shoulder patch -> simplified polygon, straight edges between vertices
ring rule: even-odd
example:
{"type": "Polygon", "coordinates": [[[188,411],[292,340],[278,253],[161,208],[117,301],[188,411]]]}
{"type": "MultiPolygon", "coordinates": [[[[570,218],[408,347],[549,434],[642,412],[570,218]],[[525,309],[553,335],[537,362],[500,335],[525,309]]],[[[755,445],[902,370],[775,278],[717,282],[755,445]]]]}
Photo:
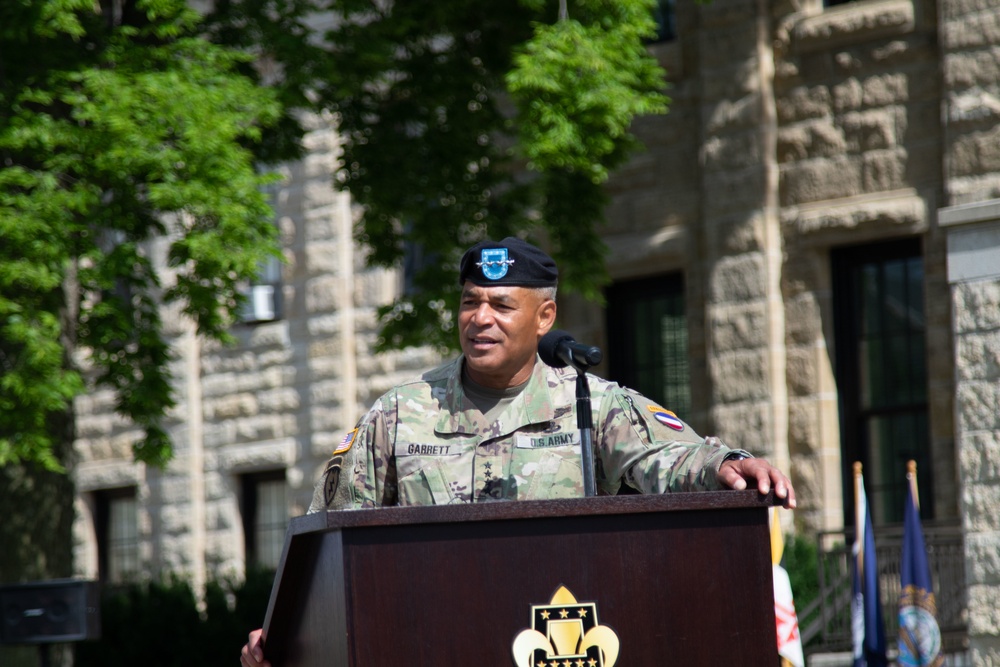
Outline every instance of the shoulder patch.
{"type": "Polygon", "coordinates": [[[329,461],[325,472],[324,489],[324,500],[329,510],[335,499],[337,491],[339,487],[343,457],[336,456],[329,461]]]}
{"type": "Polygon", "coordinates": [[[647,409],[652,412],[654,417],[659,423],[663,424],[676,431],[684,431],[684,423],[673,412],[654,405],[648,405],[647,409]]]}
{"type": "Polygon", "coordinates": [[[358,429],[356,428],[346,434],[333,452],[333,456],[342,454],[350,450],[356,437],[358,429]]]}

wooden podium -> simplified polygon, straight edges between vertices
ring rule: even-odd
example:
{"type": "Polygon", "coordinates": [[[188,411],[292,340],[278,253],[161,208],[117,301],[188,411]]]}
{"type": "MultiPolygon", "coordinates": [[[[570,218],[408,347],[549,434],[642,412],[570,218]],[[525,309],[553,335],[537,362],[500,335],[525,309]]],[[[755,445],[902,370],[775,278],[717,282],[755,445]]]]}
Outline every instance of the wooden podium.
{"type": "Polygon", "coordinates": [[[778,666],[767,508],[778,502],[755,491],[722,491],[402,508],[319,513],[292,519],[264,621],[265,654],[275,667],[576,667],[778,666]]]}

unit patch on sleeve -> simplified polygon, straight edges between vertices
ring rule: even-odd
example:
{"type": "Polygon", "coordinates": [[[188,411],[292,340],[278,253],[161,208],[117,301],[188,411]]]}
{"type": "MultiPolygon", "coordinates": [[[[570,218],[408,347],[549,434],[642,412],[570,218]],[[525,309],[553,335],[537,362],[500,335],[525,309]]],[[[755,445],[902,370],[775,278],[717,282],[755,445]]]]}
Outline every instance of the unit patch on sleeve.
{"type": "Polygon", "coordinates": [[[674,430],[679,431],[684,431],[684,423],[673,412],[654,405],[648,405],[647,408],[653,415],[656,420],[674,430]]]}
{"type": "Polygon", "coordinates": [[[328,463],[325,471],[324,490],[324,500],[328,508],[333,503],[339,484],[343,462],[343,456],[334,456],[328,463]]]}

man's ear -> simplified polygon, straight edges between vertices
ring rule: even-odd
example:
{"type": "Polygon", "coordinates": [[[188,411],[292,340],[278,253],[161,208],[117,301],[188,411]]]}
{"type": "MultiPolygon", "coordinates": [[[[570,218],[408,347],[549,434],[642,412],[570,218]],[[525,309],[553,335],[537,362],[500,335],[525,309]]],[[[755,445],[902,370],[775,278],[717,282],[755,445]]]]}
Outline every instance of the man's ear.
{"type": "Polygon", "coordinates": [[[539,338],[547,333],[554,325],[556,320],[557,306],[556,301],[547,298],[539,307],[538,314],[538,330],[539,338]]]}

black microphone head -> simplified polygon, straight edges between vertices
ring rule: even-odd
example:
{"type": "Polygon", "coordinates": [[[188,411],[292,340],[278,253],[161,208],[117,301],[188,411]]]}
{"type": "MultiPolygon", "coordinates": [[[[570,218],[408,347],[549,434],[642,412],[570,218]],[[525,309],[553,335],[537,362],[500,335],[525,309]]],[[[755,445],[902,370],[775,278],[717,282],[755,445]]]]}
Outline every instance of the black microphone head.
{"type": "Polygon", "coordinates": [[[560,358],[557,352],[559,345],[564,341],[576,342],[573,336],[566,331],[562,330],[551,330],[540,339],[538,347],[538,352],[540,357],[545,364],[555,368],[561,368],[566,366],[567,362],[560,358]]]}

